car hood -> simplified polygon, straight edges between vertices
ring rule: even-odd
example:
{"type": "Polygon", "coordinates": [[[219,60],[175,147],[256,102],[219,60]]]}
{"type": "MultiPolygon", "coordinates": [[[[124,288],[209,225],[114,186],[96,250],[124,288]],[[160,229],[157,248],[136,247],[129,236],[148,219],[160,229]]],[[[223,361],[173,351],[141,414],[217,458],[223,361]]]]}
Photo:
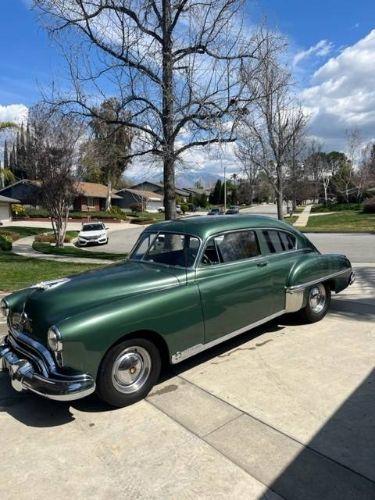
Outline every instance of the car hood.
{"type": "Polygon", "coordinates": [[[153,290],[176,286],[184,279],[185,273],[178,269],[176,273],[171,268],[127,261],[122,263],[111,265],[101,269],[87,272],[59,280],[41,283],[24,291],[19,292],[19,301],[16,293],[6,299],[12,310],[24,311],[28,318],[30,333],[33,337],[45,340],[47,331],[50,326],[84,311],[106,303],[127,298],[136,294],[147,293],[153,290]]]}
{"type": "Polygon", "coordinates": [[[107,234],[105,230],[97,230],[95,231],[82,231],[79,233],[79,237],[83,237],[88,236],[92,237],[93,236],[99,236],[107,234]]]}

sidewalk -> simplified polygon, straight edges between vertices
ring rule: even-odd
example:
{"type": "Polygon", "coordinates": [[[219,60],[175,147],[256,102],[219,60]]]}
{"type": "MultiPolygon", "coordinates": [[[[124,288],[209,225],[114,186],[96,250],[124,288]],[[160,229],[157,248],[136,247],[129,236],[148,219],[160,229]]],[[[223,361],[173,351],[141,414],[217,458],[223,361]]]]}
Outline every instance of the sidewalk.
{"type": "Polygon", "coordinates": [[[296,227],[304,227],[307,225],[309,218],[312,206],[313,205],[307,205],[304,209],[302,213],[298,216],[298,218],[294,224],[292,224],[296,227]]]}
{"type": "Polygon", "coordinates": [[[32,246],[35,236],[30,236],[28,237],[22,238],[12,243],[13,245],[12,252],[18,255],[29,258],[34,258],[44,260],[56,261],[73,263],[90,264],[110,264],[115,261],[104,259],[87,258],[64,256],[60,255],[46,254],[41,253],[34,250],[32,246]]]}

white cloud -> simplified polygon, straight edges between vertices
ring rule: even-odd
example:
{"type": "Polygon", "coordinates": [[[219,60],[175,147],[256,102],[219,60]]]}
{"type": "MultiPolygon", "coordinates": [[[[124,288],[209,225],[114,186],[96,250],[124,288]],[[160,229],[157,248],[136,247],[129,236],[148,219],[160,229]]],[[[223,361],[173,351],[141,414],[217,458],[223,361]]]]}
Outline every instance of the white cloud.
{"type": "Polygon", "coordinates": [[[312,56],[320,57],[324,57],[331,53],[333,48],[333,44],[326,40],[321,40],[315,45],[306,50],[302,50],[295,55],[293,59],[293,65],[295,66],[303,60],[308,58],[312,56]]]}
{"type": "Polygon", "coordinates": [[[28,109],[25,105],[21,104],[13,104],[9,105],[0,105],[0,122],[10,121],[19,124],[23,123],[22,122],[26,123],[28,115],[28,109]]]}
{"type": "Polygon", "coordinates": [[[373,69],[373,63],[375,59],[375,29],[365,37],[353,45],[346,48],[337,56],[330,59],[313,74],[311,86],[303,90],[300,95],[304,108],[311,114],[311,133],[319,138],[331,147],[343,147],[346,130],[355,128],[359,129],[364,140],[370,140],[375,138],[375,73],[373,69]]]}

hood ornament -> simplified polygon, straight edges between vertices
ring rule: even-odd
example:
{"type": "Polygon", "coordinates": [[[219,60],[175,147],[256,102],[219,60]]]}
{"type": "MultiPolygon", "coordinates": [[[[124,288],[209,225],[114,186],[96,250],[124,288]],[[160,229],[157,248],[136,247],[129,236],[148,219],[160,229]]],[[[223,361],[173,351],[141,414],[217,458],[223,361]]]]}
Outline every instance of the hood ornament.
{"type": "Polygon", "coordinates": [[[51,280],[47,281],[43,281],[39,283],[33,285],[29,288],[35,288],[45,290],[52,289],[62,285],[62,284],[66,283],[70,281],[70,278],[62,278],[60,279],[51,280]]]}

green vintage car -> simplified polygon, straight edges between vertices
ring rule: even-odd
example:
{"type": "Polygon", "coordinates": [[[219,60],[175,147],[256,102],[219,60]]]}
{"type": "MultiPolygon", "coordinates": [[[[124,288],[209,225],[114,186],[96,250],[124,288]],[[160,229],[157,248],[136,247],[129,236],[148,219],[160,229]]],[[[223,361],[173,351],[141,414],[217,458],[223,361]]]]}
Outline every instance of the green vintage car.
{"type": "Polygon", "coordinates": [[[218,217],[194,217],[154,224],[144,231],[126,261],[75,276],[38,284],[9,295],[2,303],[2,310],[8,319],[9,333],[0,349],[0,367],[9,371],[13,386],[17,391],[28,390],[51,399],[66,401],[82,398],[95,391],[108,404],[121,407],[145,397],[158,379],[163,362],[178,363],[200,352],[286,313],[297,313],[305,322],[314,322],[323,318],[329,308],[331,292],[338,293],[352,283],[354,276],[349,260],[343,255],[322,255],[307,238],[289,225],[267,217],[238,215],[218,217]]]}

